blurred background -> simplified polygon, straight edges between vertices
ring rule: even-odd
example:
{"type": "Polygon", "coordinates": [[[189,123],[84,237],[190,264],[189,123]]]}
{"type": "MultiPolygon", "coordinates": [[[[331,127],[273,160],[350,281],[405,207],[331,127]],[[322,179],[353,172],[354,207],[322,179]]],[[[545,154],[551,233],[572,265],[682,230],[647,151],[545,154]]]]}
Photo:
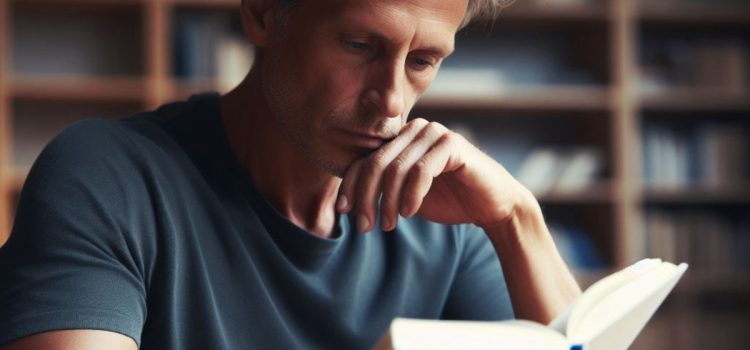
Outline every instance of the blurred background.
{"type": "MultiPolygon", "coordinates": [[[[411,114],[442,122],[465,135],[500,162],[538,196],[558,246],[583,286],[642,258],[653,257],[690,264],[690,270],[633,345],[632,349],[750,349],[750,116],[750,0],[520,0],[493,23],[471,26],[457,35],[457,51],[445,61],[436,81],[411,114]]],[[[253,60],[253,50],[242,38],[236,0],[0,0],[0,244],[5,241],[12,225],[13,209],[27,171],[44,145],[66,125],[87,117],[117,118],[206,91],[226,92],[243,77],[253,60]]]]}

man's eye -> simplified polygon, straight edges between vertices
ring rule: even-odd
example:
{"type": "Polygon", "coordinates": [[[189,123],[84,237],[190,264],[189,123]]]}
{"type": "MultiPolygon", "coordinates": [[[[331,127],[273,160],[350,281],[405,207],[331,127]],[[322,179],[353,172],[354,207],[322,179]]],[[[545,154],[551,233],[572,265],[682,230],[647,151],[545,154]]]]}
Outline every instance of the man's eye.
{"type": "Polygon", "coordinates": [[[425,70],[430,68],[434,66],[435,64],[436,63],[432,60],[423,58],[416,58],[412,59],[412,65],[414,69],[419,70],[425,70]]]}
{"type": "Polygon", "coordinates": [[[363,42],[353,41],[347,41],[346,44],[348,47],[354,50],[362,51],[367,49],[368,48],[368,44],[363,42]]]}
{"type": "Polygon", "coordinates": [[[424,59],[418,58],[416,60],[415,58],[415,63],[420,66],[428,66],[432,63],[424,59]]]}

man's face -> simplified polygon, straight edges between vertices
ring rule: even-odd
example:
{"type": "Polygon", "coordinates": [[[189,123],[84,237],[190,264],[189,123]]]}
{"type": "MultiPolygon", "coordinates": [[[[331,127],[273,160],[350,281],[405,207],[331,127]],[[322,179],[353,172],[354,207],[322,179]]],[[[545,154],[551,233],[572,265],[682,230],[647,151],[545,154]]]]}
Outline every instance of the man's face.
{"type": "Polygon", "coordinates": [[[315,164],[331,174],[341,176],[353,161],[371,152],[396,135],[406,121],[410,110],[432,81],[442,60],[453,50],[454,36],[466,10],[467,0],[303,0],[291,8],[270,32],[269,40],[263,50],[261,72],[262,90],[271,112],[296,148],[315,164]]]}

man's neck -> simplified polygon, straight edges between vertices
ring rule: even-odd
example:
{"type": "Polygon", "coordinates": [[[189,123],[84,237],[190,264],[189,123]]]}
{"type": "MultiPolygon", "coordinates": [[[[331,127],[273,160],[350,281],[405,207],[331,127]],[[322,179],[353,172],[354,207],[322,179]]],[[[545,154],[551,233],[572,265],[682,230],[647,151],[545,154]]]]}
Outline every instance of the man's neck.
{"type": "Polygon", "coordinates": [[[251,74],[240,86],[220,98],[223,123],[231,146],[239,162],[252,178],[255,185],[274,207],[296,225],[322,237],[330,237],[333,233],[336,221],[335,202],[341,180],[317,167],[304,157],[291,143],[267,108],[258,84],[254,82],[251,74]]]}

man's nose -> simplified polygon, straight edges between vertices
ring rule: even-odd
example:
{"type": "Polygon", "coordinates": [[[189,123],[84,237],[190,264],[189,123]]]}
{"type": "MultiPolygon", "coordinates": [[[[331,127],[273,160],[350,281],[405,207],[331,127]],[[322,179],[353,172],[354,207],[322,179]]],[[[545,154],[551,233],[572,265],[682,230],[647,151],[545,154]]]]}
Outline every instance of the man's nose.
{"type": "Polygon", "coordinates": [[[384,63],[370,72],[369,83],[368,87],[363,97],[363,102],[366,107],[374,109],[378,116],[383,117],[401,117],[404,109],[404,90],[406,83],[406,79],[404,67],[404,63],[399,60],[393,60],[392,62],[384,63]]]}

